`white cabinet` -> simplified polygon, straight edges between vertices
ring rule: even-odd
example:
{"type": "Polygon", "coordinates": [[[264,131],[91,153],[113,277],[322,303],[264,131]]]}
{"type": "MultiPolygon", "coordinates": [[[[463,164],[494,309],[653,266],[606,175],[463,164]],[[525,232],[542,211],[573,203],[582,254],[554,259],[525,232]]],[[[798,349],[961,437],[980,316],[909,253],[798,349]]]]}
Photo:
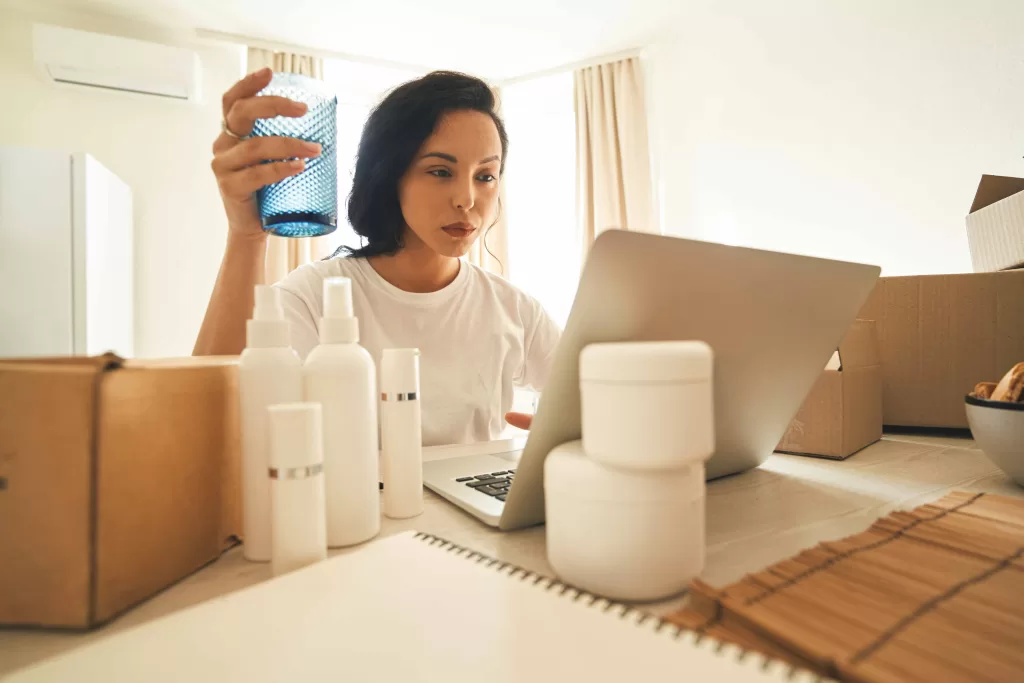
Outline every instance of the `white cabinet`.
{"type": "Polygon", "coordinates": [[[38,149],[0,147],[0,357],[91,355],[111,351],[130,358],[134,351],[134,268],[132,200],[130,188],[90,155],[38,149]]]}

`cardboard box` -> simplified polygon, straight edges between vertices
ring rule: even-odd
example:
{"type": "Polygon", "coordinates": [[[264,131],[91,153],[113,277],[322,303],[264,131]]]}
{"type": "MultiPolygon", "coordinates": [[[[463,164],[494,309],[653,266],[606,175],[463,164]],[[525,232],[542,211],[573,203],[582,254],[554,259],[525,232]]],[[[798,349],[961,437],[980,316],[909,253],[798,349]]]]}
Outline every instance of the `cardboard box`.
{"type": "Polygon", "coordinates": [[[996,381],[1012,366],[1024,360],[1024,269],[997,273],[899,277],[881,277],[858,317],[876,320],[883,375],[883,421],[887,426],[968,428],[963,399],[979,381],[996,381]]]}
{"type": "Polygon", "coordinates": [[[968,238],[974,272],[991,272],[1016,268],[1024,266],[1024,179],[1011,177],[983,175],[969,214],[966,219],[968,238]]]}
{"type": "Polygon", "coordinates": [[[102,623],[218,557],[240,531],[239,444],[237,416],[237,359],[189,359],[177,361],[130,362],[108,355],[95,358],[0,361],[0,624],[84,628],[102,623]]]}
{"type": "Polygon", "coordinates": [[[844,459],[882,438],[882,379],[875,323],[869,320],[856,320],[846,334],[836,354],[814,386],[777,447],[778,451],[837,459],[844,459]]]}

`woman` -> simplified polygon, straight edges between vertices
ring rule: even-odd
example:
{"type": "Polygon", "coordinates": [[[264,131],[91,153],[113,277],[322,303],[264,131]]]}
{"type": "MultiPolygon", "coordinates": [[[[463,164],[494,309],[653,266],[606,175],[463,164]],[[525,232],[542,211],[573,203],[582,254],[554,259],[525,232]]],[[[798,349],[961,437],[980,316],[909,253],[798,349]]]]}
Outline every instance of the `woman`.
{"type": "MultiPolygon", "coordinates": [[[[507,154],[508,141],[490,89],[481,80],[458,73],[436,72],[396,88],[371,112],[362,134],[348,207],[349,222],[367,244],[349,255],[302,266],[278,283],[296,351],[304,358],[317,343],[324,278],[343,275],[352,279],[354,308],[360,324],[361,342],[379,363],[383,348],[416,347],[420,348],[424,445],[435,445],[496,439],[505,428],[504,415],[515,426],[528,427],[528,415],[508,414],[516,385],[540,390],[548,373],[560,331],[537,301],[504,280],[460,259],[498,218],[499,185],[507,154]]],[[[319,146],[291,138],[269,137],[246,139],[257,118],[304,115],[306,106],[283,98],[255,95],[270,82],[272,72],[266,68],[242,79],[223,96],[224,132],[215,140],[213,166],[230,226],[227,247],[194,352],[198,355],[238,354],[245,346],[245,323],[253,307],[253,287],[262,281],[267,237],[262,230],[254,193],[261,187],[303,171],[303,159],[319,155],[319,146]]]]}

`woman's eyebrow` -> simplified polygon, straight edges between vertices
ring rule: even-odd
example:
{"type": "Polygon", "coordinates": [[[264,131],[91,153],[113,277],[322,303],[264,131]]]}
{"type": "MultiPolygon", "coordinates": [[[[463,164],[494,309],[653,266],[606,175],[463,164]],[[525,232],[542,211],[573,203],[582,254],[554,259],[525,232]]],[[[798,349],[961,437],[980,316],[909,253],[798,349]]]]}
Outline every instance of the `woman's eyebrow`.
{"type": "Polygon", "coordinates": [[[428,152],[421,157],[421,159],[425,158],[434,157],[442,159],[448,161],[452,163],[457,163],[457,158],[452,155],[440,152],[428,152]]]}
{"type": "MultiPolygon", "coordinates": [[[[458,163],[456,156],[441,152],[429,152],[421,156],[421,159],[428,158],[439,158],[450,162],[451,163],[458,163]]],[[[482,165],[491,162],[500,160],[500,156],[495,155],[478,162],[482,165]]]]}

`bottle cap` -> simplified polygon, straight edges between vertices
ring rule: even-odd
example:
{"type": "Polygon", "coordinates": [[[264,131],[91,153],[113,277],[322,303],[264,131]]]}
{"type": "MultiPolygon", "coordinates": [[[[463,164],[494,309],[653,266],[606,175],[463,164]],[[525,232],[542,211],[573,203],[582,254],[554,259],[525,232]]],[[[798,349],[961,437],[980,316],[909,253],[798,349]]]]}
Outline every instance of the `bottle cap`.
{"type": "Polygon", "coordinates": [[[321,342],[326,344],[345,343],[355,343],[359,341],[358,321],[354,316],[353,309],[351,279],[344,277],[332,277],[324,280],[323,289],[323,317],[321,318],[320,333],[321,342]]]}
{"type": "Polygon", "coordinates": [[[419,363],[420,351],[416,348],[408,348],[406,349],[385,349],[382,354],[381,369],[381,391],[390,399],[390,394],[403,395],[407,398],[411,394],[417,397],[420,391],[419,370],[419,363]]]}
{"type": "Polygon", "coordinates": [[[303,478],[294,476],[296,470],[322,465],[323,460],[322,412],[321,403],[290,403],[268,406],[269,434],[270,438],[269,467],[278,472],[277,478],[303,478]]]}
{"type": "Polygon", "coordinates": [[[354,316],[353,311],[351,281],[348,277],[332,277],[324,280],[323,318],[349,318],[354,316]]]}

